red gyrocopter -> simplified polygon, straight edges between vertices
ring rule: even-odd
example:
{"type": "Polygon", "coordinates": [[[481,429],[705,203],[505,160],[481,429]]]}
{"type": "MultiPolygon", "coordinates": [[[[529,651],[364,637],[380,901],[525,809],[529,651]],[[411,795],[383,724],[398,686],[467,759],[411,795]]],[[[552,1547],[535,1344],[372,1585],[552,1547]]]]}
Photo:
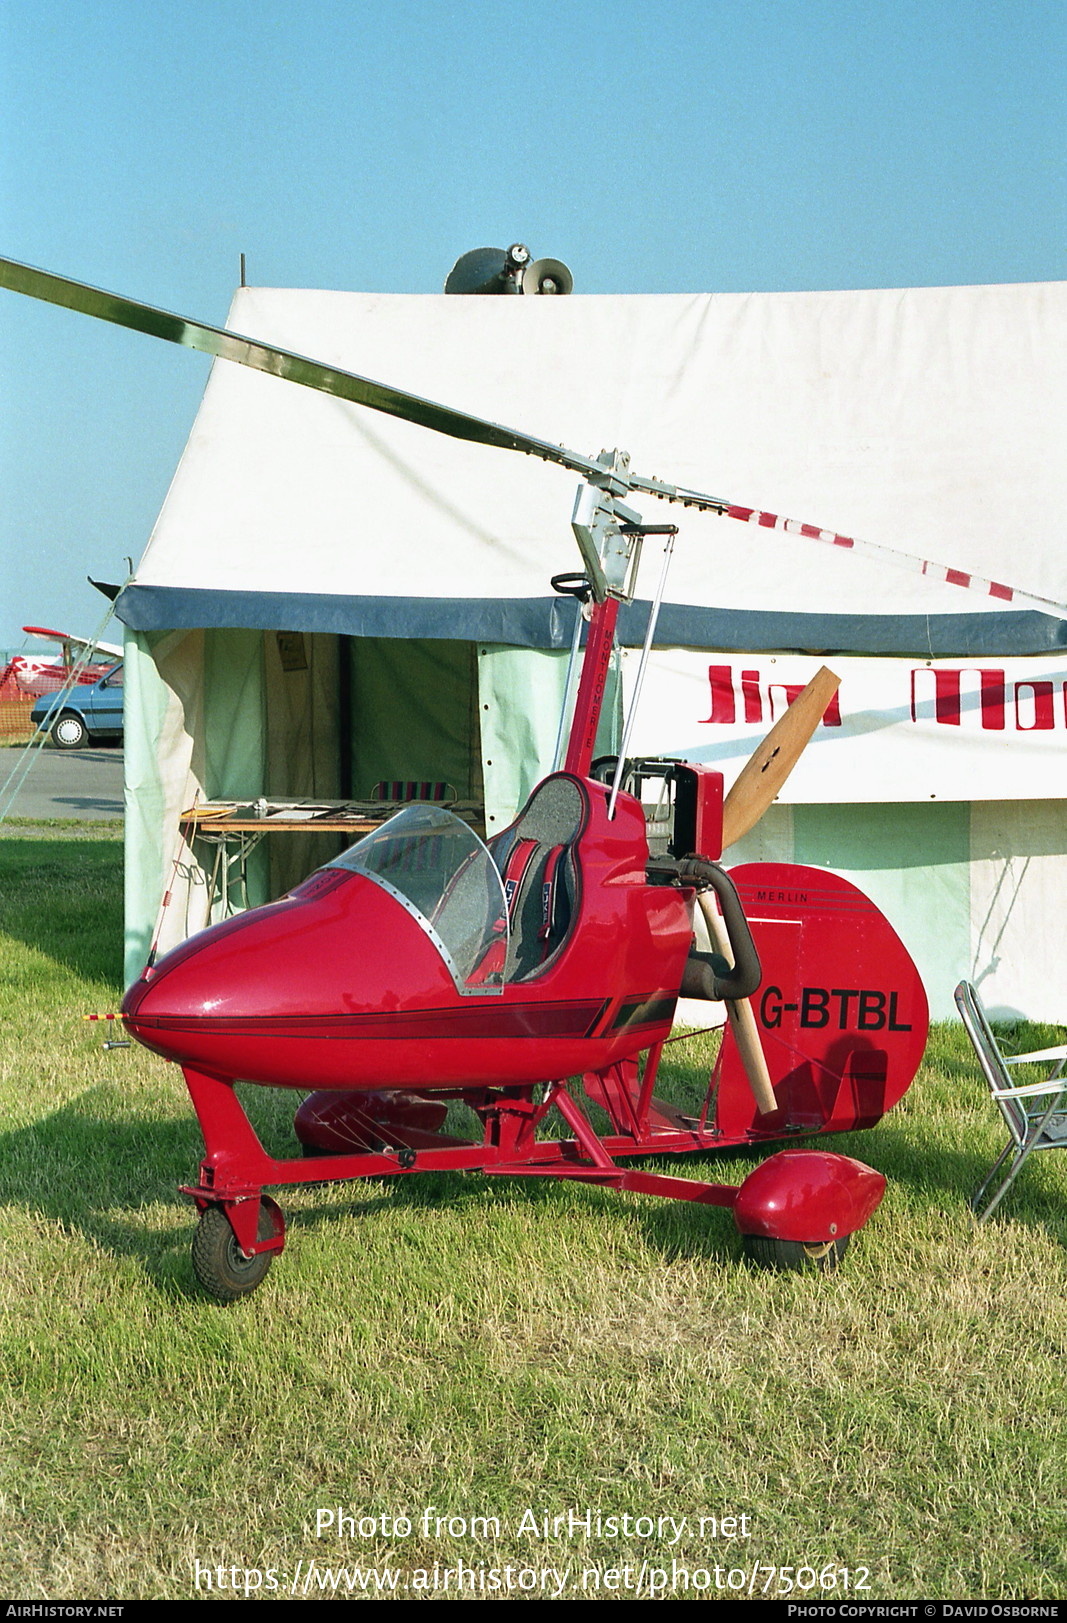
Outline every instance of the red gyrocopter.
{"type": "Polygon", "coordinates": [[[644,644],[648,657],[676,529],[646,524],[622,499],[633,490],[719,513],[731,504],[634,475],[623,452],[590,458],[303,357],[2,259],[0,284],[301,383],[448,434],[541,457],[582,474],[572,522],[585,570],[552,583],[577,599],[574,660],[583,620],[588,627],[569,727],[561,729],[560,769],[540,781],[512,825],[487,843],[439,805],[412,804],[281,899],[210,927],[148,966],[123,1000],[124,1025],[139,1042],[182,1067],[207,1150],[190,1194],[200,1213],[192,1260],[201,1286],[225,1301],[253,1291],[284,1244],[284,1217],[266,1187],[447,1170],[562,1178],[731,1208],[747,1254],[768,1266],[832,1268],[883,1197],[885,1178],[849,1156],[793,1147],[766,1158],[736,1187],[620,1165],[620,1158],[750,1145],[874,1125],[908,1088],[925,1050],[928,1004],[915,966],[887,921],[856,887],[827,871],[784,864],[750,864],[727,873],[716,860],[769,806],[837,687],[824,670],[786,711],[724,799],[720,773],[679,762],[663,765],[674,817],[666,854],[651,856],[642,804],[627,788],[626,737],[608,775],[592,759],[620,601],[632,601],[643,541],[662,537],[665,558],[644,644]],[[691,1115],[654,1093],[660,1060],[680,996],[725,1002],[730,1019],[701,1110],[691,1115]],[[304,1154],[280,1160],[265,1151],[234,1088],[237,1080],[306,1094],[293,1123],[304,1154]],[[462,1101],[481,1122],[480,1137],[461,1138],[444,1129],[450,1101],[462,1101]],[[698,906],[716,951],[700,951],[693,930],[698,906]],[[594,1127],[589,1102],[607,1117],[608,1129],[594,1127]]]}

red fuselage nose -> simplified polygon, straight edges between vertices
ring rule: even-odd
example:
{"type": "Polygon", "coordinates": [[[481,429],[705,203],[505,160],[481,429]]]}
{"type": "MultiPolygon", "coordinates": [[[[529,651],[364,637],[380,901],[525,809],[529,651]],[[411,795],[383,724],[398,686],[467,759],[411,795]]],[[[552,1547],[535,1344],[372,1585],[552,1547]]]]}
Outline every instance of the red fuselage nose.
{"type": "Polygon", "coordinates": [[[445,886],[427,912],[384,876],[334,864],[314,874],[289,896],[204,931],[160,960],[128,993],[122,1011],[130,1034],[162,1056],[219,1078],[301,1089],[472,1089],[557,1081],[631,1057],[668,1035],[691,937],[692,892],[646,883],[644,817],[639,804],[622,795],[614,823],[606,818],[604,786],[582,785],[591,803],[589,824],[578,841],[571,917],[557,946],[541,941],[553,913],[535,909],[525,955],[501,957],[492,974],[483,972],[497,925],[488,890],[468,913],[462,889],[445,886]],[[446,917],[459,926],[445,945],[446,917]]]}
{"type": "Polygon", "coordinates": [[[457,999],[452,978],[427,933],[389,894],[361,875],[328,868],[313,876],[294,895],[208,928],[168,954],[127,992],[122,1011],[127,1030],[146,1046],[169,1059],[264,1084],[297,1087],[366,1084],[352,1074],[352,1038],[373,1036],[381,1023],[403,1009],[444,1010],[457,999]]]}

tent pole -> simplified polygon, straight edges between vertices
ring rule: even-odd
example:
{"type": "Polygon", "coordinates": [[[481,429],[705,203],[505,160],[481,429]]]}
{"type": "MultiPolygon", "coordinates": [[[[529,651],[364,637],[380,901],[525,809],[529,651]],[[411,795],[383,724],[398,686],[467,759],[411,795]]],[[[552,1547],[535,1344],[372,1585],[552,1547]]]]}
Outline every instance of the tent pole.
{"type": "Polygon", "coordinates": [[[339,797],[343,800],[350,800],[353,795],[353,749],[352,726],[353,717],[352,690],[352,637],[341,633],[338,637],[338,724],[339,738],[338,761],[339,797]]]}

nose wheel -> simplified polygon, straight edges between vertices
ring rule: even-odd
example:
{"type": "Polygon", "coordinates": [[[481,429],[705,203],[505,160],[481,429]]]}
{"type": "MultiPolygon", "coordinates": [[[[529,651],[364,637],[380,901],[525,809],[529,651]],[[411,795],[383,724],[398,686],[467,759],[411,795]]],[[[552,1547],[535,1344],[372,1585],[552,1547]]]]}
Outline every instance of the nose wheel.
{"type": "MultiPolygon", "coordinates": [[[[229,1220],[220,1205],[209,1205],[202,1212],[192,1243],[192,1265],[197,1282],[209,1295],[227,1303],[248,1295],[257,1288],[269,1270],[275,1251],[269,1250],[246,1255],[239,1245],[229,1220]]],[[[274,1203],[265,1198],[261,1201],[257,1233],[257,1240],[269,1240],[279,1231],[271,1209],[282,1217],[274,1203]]]]}

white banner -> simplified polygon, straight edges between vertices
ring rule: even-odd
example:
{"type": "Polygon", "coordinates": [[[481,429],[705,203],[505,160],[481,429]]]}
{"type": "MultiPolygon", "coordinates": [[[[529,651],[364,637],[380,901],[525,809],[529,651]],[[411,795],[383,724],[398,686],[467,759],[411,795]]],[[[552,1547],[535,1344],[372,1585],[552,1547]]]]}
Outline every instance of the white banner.
{"type": "MultiPolygon", "coordinates": [[[[841,677],[840,689],[778,798],[788,803],[1009,800],[1067,798],[1067,656],[1006,660],[942,661],[890,658],[822,658],[793,655],[746,655],[687,650],[657,650],[650,661],[627,754],[678,757],[721,767],[729,784],[751,752],[823,662],[841,677]]],[[[623,656],[627,701],[631,696],[640,653],[630,650],[623,656]]]]}

